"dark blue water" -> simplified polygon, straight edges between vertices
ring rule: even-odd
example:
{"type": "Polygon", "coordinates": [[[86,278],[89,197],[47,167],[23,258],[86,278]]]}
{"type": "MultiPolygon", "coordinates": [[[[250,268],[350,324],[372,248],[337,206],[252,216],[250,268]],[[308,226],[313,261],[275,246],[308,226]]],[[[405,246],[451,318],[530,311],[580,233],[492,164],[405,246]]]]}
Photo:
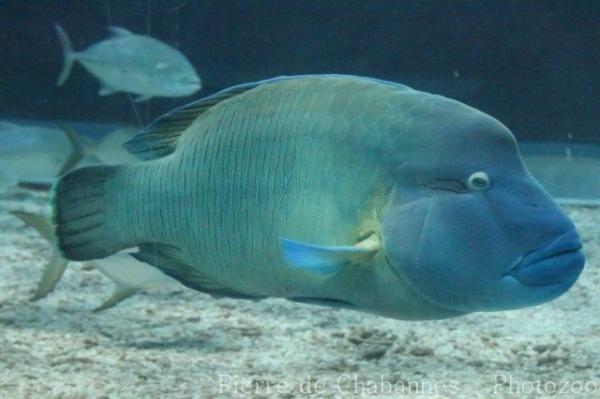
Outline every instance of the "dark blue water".
{"type": "Polygon", "coordinates": [[[70,35],[76,49],[82,49],[107,37],[106,25],[119,25],[137,33],[148,34],[180,49],[192,62],[203,79],[204,87],[194,98],[211,93],[234,84],[283,75],[313,73],[344,73],[370,76],[405,83],[419,89],[447,95],[484,110],[502,121],[521,139],[565,140],[569,133],[575,141],[599,141],[598,116],[600,112],[600,3],[594,1],[552,0],[531,2],[517,1],[419,1],[308,1],[274,0],[256,1],[216,0],[211,1],[149,0],[83,2],[76,0],[29,2],[13,0],[0,2],[0,76],[4,77],[0,94],[1,116],[26,119],[77,120],[130,123],[144,123],[168,110],[192,99],[159,99],[138,107],[139,119],[135,116],[129,98],[123,94],[102,98],[97,95],[98,82],[78,65],[64,88],[56,88],[55,82],[61,68],[62,53],[53,28],[53,23],[61,23],[70,35]]]}

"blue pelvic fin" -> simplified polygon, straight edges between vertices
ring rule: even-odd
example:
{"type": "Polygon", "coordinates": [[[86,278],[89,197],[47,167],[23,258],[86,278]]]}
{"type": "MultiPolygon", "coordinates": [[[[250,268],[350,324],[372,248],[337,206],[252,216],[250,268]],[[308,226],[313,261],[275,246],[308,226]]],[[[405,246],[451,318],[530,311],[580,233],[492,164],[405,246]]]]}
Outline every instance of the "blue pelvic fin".
{"type": "Polygon", "coordinates": [[[353,246],[321,246],[303,243],[287,239],[281,239],[281,248],[283,259],[289,265],[307,271],[322,275],[327,275],[337,273],[346,266],[352,264],[363,263],[369,260],[379,251],[380,247],[379,241],[375,235],[353,246]]]}

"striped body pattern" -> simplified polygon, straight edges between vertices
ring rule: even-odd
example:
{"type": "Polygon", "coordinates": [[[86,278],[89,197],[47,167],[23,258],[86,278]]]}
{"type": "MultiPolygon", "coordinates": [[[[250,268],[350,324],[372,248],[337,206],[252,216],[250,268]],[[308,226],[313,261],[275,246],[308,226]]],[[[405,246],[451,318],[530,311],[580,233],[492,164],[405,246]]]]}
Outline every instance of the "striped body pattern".
{"type": "Polygon", "coordinates": [[[380,115],[383,108],[390,106],[384,100],[395,90],[362,81],[307,79],[265,85],[236,96],[210,109],[182,133],[176,150],[166,157],[128,167],[112,184],[135,185],[133,190],[116,190],[114,222],[126,224],[121,229],[127,242],[162,242],[182,248],[187,264],[193,265],[214,279],[243,292],[271,296],[308,295],[304,290],[315,285],[314,277],[292,270],[282,262],[279,252],[279,239],[285,237],[331,245],[355,241],[361,235],[378,190],[386,190],[384,171],[377,153],[359,150],[363,146],[377,147],[381,138],[368,119],[369,113],[380,115]]]}

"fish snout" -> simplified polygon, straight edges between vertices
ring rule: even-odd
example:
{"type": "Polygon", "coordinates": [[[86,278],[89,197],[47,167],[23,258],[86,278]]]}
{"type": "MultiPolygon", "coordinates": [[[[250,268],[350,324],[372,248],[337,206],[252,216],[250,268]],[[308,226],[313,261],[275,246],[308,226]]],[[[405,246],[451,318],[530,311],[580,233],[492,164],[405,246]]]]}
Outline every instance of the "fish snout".
{"type": "Polygon", "coordinates": [[[582,242],[579,235],[575,229],[571,229],[554,240],[548,245],[528,253],[521,257],[515,266],[510,269],[506,274],[513,277],[525,285],[536,286],[541,286],[565,283],[575,281],[583,269],[585,262],[585,257],[582,251],[582,242]]]}

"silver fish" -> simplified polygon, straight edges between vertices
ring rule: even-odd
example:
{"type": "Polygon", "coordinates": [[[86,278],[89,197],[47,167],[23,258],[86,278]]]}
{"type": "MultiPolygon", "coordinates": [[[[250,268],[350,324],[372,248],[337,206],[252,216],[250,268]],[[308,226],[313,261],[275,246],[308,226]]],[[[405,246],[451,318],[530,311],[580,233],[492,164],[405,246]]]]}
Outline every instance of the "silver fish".
{"type": "Polygon", "coordinates": [[[79,62],[93,75],[100,81],[101,87],[98,94],[104,96],[119,92],[138,94],[136,101],[143,101],[155,97],[178,97],[191,95],[201,89],[201,80],[185,56],[172,47],[156,39],[146,36],[134,34],[123,28],[112,26],[108,28],[113,36],[89,47],[83,51],[75,52],[68,36],[60,25],[54,25],[64,52],[64,65],[57,83],[60,86],[68,79],[75,61],[79,62]]]}
{"type": "Polygon", "coordinates": [[[127,140],[134,136],[136,129],[132,127],[120,127],[98,139],[91,139],[83,136],[67,125],[62,125],[61,129],[45,126],[16,124],[0,120],[0,188],[18,184],[22,186],[40,188],[49,188],[56,178],[76,166],[85,166],[101,164],[114,164],[130,162],[136,159],[133,155],[124,150],[122,146],[127,140]]]}
{"type": "Polygon", "coordinates": [[[149,263],[193,289],[216,296],[252,299],[280,297],[295,301],[353,309],[401,319],[436,319],[474,312],[519,308],[544,303],[564,293],[574,284],[585,264],[581,240],[572,222],[525,168],[512,132],[494,118],[457,101],[381,80],[341,75],[286,77],[233,87],[161,117],[125,145],[147,161],[124,165],[83,168],[63,176],[54,187],[51,201],[58,245],[65,258],[76,260],[103,258],[125,248],[138,247],[136,259],[149,263]]]}
{"type": "MultiPolygon", "coordinates": [[[[135,259],[129,253],[119,253],[107,258],[90,262],[91,266],[95,268],[115,283],[114,293],[98,307],[93,311],[103,311],[115,306],[124,300],[139,292],[150,289],[159,289],[179,286],[177,282],[154,268],[135,259]]],[[[44,271],[31,300],[36,301],[46,297],[56,286],[64,273],[69,261],[62,257],[57,249],[52,226],[48,217],[30,212],[12,210],[10,213],[38,232],[41,236],[47,240],[51,247],[51,257],[45,266],[44,271]]]]}
{"type": "Polygon", "coordinates": [[[134,127],[127,126],[123,127],[120,127],[104,135],[94,148],[92,152],[96,160],[103,164],[110,165],[132,162],[137,160],[137,158],[123,148],[123,144],[131,139],[140,130],[134,127]]]}
{"type": "Polygon", "coordinates": [[[0,120],[0,170],[13,180],[23,184],[40,185],[50,185],[60,175],[71,169],[85,157],[90,143],[68,126],[64,126],[60,129],[42,126],[16,124],[0,120]]]}
{"type": "Polygon", "coordinates": [[[177,281],[166,275],[157,269],[132,257],[131,253],[121,252],[104,259],[98,259],[90,262],[92,266],[97,269],[115,283],[115,289],[111,297],[94,310],[99,311],[105,310],[115,306],[125,299],[139,292],[154,289],[168,289],[181,286],[177,281]]]}

